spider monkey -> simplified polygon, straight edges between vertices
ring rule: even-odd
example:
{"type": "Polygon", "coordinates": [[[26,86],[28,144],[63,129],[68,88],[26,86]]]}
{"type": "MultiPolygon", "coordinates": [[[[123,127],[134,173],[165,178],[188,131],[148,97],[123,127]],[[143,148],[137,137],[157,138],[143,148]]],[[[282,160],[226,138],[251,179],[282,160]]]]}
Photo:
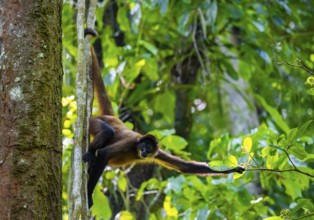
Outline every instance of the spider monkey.
{"type": "MultiPolygon", "coordinates": [[[[230,169],[222,171],[217,171],[210,168],[207,163],[192,161],[186,161],[178,157],[169,154],[159,148],[157,139],[151,134],[142,135],[127,128],[124,124],[118,117],[114,116],[114,111],[106,91],[105,86],[101,77],[99,64],[93,47],[91,47],[91,55],[92,59],[91,72],[91,77],[93,81],[95,90],[99,104],[100,116],[90,118],[90,127],[89,132],[94,138],[90,145],[88,150],[83,156],[84,162],[89,162],[89,167],[88,171],[89,175],[88,184],[88,204],[90,208],[93,205],[92,194],[97,182],[106,166],[109,165],[116,167],[121,167],[133,164],[144,164],[151,163],[158,164],[167,168],[183,173],[195,174],[200,176],[229,174],[234,172],[241,173],[245,171],[244,167],[240,166],[230,169]]],[[[85,36],[88,35],[96,36],[97,34],[93,29],[85,29],[85,36]]]]}

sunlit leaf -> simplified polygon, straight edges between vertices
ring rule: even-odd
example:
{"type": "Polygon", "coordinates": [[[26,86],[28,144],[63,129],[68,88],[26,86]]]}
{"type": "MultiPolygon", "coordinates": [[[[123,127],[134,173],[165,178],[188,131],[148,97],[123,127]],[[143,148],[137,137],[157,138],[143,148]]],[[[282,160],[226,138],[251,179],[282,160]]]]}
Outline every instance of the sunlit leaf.
{"type": "Polygon", "coordinates": [[[270,151],[270,155],[267,156],[266,162],[266,166],[268,169],[272,169],[276,167],[279,157],[279,155],[277,151],[275,151],[274,155],[271,155],[273,151],[270,151]]]}
{"type": "Polygon", "coordinates": [[[136,220],[135,216],[130,212],[128,211],[122,211],[120,212],[116,215],[114,219],[125,220],[136,220]]]}
{"type": "Polygon", "coordinates": [[[238,179],[239,178],[245,174],[245,172],[241,174],[239,173],[234,173],[233,178],[234,179],[238,179]]]}
{"type": "Polygon", "coordinates": [[[209,164],[210,167],[217,167],[225,165],[223,161],[217,160],[213,161],[210,161],[209,164]]]}
{"type": "Polygon", "coordinates": [[[92,213],[99,218],[105,220],[110,219],[112,214],[110,206],[107,198],[102,192],[99,185],[97,185],[94,191],[93,196],[93,201],[94,203],[91,209],[92,213]]]}
{"type": "Polygon", "coordinates": [[[179,136],[175,135],[171,135],[166,137],[160,141],[160,144],[168,148],[169,149],[176,150],[180,150],[184,149],[187,145],[188,144],[186,140],[183,138],[179,136]]]}
{"type": "Polygon", "coordinates": [[[171,198],[170,196],[166,196],[166,198],[165,198],[163,206],[165,211],[167,215],[167,216],[177,218],[178,216],[178,211],[174,206],[173,208],[171,202],[171,198]]]}
{"type": "Polygon", "coordinates": [[[307,211],[312,211],[314,210],[314,206],[312,201],[310,199],[306,199],[302,198],[303,199],[298,199],[297,201],[297,205],[290,211],[293,213],[294,213],[300,210],[300,209],[309,210],[307,211]]]}
{"type": "Polygon", "coordinates": [[[306,91],[307,93],[308,94],[313,96],[314,94],[314,88],[312,88],[306,91]]]}
{"type": "Polygon", "coordinates": [[[265,218],[262,220],[284,220],[279,216],[276,216],[272,217],[265,218]]]}
{"type": "Polygon", "coordinates": [[[270,155],[270,153],[273,149],[269,147],[266,147],[262,149],[262,154],[261,155],[262,157],[266,157],[266,156],[270,155]]]}
{"type": "Polygon", "coordinates": [[[242,150],[243,152],[248,153],[251,151],[252,145],[252,139],[250,137],[246,137],[243,141],[242,150]]]}
{"type": "Polygon", "coordinates": [[[63,124],[63,127],[66,128],[70,128],[72,126],[72,122],[69,120],[65,120],[63,124]]]}
{"type": "Polygon", "coordinates": [[[294,156],[300,160],[304,160],[307,159],[308,155],[308,154],[305,150],[303,146],[299,145],[294,145],[296,146],[291,146],[293,147],[289,148],[289,152],[294,155],[294,156]]]}
{"type": "Polygon", "coordinates": [[[157,55],[158,51],[158,49],[152,44],[146,41],[142,40],[138,42],[140,43],[139,44],[145,47],[148,51],[154,55],[157,55]]]}
{"type": "Polygon", "coordinates": [[[302,125],[298,128],[297,137],[302,137],[305,133],[307,130],[309,126],[313,121],[314,120],[310,120],[308,121],[302,125]]]}
{"type": "Polygon", "coordinates": [[[127,182],[126,177],[122,175],[122,176],[119,177],[118,182],[118,188],[123,192],[125,192],[127,188],[127,182]]]}
{"type": "Polygon", "coordinates": [[[311,77],[308,77],[305,83],[305,84],[309,84],[310,86],[314,86],[314,76],[309,76],[311,77]]]}
{"type": "Polygon", "coordinates": [[[287,140],[288,144],[290,144],[294,142],[295,140],[296,142],[296,137],[298,132],[298,128],[294,128],[290,130],[289,130],[287,134],[287,140]]]}
{"type": "Polygon", "coordinates": [[[225,161],[225,165],[227,166],[234,167],[238,166],[238,162],[236,157],[232,155],[229,155],[225,161]]]}

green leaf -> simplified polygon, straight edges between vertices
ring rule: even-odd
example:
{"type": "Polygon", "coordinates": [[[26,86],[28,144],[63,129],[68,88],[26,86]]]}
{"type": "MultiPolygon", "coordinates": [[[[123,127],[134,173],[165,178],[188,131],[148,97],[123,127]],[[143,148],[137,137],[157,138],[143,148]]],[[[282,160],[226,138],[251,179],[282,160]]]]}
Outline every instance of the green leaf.
{"type": "Polygon", "coordinates": [[[265,218],[262,220],[284,220],[279,216],[274,216],[272,217],[265,218]]]}
{"type": "Polygon", "coordinates": [[[298,128],[297,137],[298,138],[302,137],[305,133],[307,130],[309,126],[313,121],[314,120],[310,120],[308,121],[302,125],[298,128]]]}
{"type": "Polygon", "coordinates": [[[233,66],[228,62],[227,62],[224,60],[221,61],[227,74],[233,79],[236,80],[239,78],[238,74],[235,70],[233,66]]]}
{"type": "Polygon", "coordinates": [[[238,162],[236,157],[232,155],[230,155],[226,158],[228,159],[225,159],[225,166],[236,167],[238,166],[238,162]]]}
{"type": "Polygon", "coordinates": [[[262,149],[262,154],[261,155],[263,158],[269,155],[270,155],[270,153],[273,149],[269,147],[266,147],[262,149]]]}
{"type": "Polygon", "coordinates": [[[216,161],[210,161],[209,164],[210,167],[219,167],[224,165],[224,162],[219,160],[214,160],[216,161]]]}
{"type": "Polygon", "coordinates": [[[181,193],[183,186],[183,185],[186,181],[184,177],[182,176],[178,176],[180,177],[174,178],[173,177],[168,179],[168,183],[166,187],[166,192],[173,191],[177,194],[181,193]]]}
{"type": "Polygon", "coordinates": [[[269,169],[274,169],[272,168],[276,167],[279,157],[279,155],[277,151],[276,150],[274,155],[271,155],[273,151],[270,151],[270,155],[267,156],[266,163],[266,167],[269,169]]]}
{"type": "Polygon", "coordinates": [[[106,220],[111,218],[112,213],[111,210],[107,197],[103,194],[99,185],[97,185],[94,191],[93,196],[93,201],[94,203],[91,209],[92,213],[100,219],[106,220]]]}
{"type": "Polygon", "coordinates": [[[283,131],[287,133],[290,130],[288,125],[287,125],[285,121],[279,113],[276,108],[273,107],[269,105],[263,97],[259,95],[255,94],[254,96],[257,100],[262,106],[273,118],[278,127],[282,129],[283,131]]]}
{"type": "Polygon", "coordinates": [[[312,88],[308,90],[305,92],[310,95],[314,96],[314,88],[312,88]]]}
{"type": "MultiPolygon", "coordinates": [[[[139,75],[142,68],[145,65],[146,61],[145,59],[141,59],[132,64],[130,68],[125,68],[123,72],[123,76],[125,77],[126,83],[132,83],[138,76],[139,75]]],[[[132,62],[134,62],[134,60],[129,61],[132,62]]]]}
{"type": "Polygon", "coordinates": [[[211,141],[210,144],[209,149],[207,153],[207,158],[209,158],[210,159],[213,153],[214,154],[218,152],[218,151],[226,148],[226,146],[228,146],[229,139],[229,135],[227,134],[223,134],[223,135],[211,141]]]}
{"type": "Polygon", "coordinates": [[[289,150],[289,153],[293,154],[295,157],[301,160],[305,160],[308,156],[308,154],[303,147],[304,146],[298,145],[294,145],[296,146],[292,146],[289,150]]]}
{"type": "Polygon", "coordinates": [[[289,130],[287,134],[287,142],[289,145],[296,141],[296,139],[298,132],[298,128],[294,128],[290,130],[289,130]]]}
{"type": "Polygon", "coordinates": [[[314,86],[314,76],[309,76],[311,77],[308,77],[305,83],[305,84],[309,84],[310,86],[314,86]]]}
{"type": "Polygon", "coordinates": [[[152,178],[147,181],[142,183],[137,193],[136,200],[137,201],[139,201],[142,197],[144,193],[145,189],[152,190],[156,189],[158,190],[162,190],[164,187],[166,183],[167,182],[161,182],[157,179],[156,178],[152,178]]]}
{"type": "Polygon", "coordinates": [[[190,22],[191,24],[191,13],[188,11],[184,13],[180,16],[179,15],[178,28],[178,32],[184,36],[186,36],[190,33],[189,26],[190,22]]]}
{"type": "Polygon", "coordinates": [[[119,26],[122,31],[129,32],[131,31],[129,18],[128,17],[128,12],[126,7],[119,7],[117,19],[119,24],[119,26]]]}
{"type": "Polygon", "coordinates": [[[151,53],[155,56],[157,55],[158,51],[158,49],[152,44],[146,41],[142,40],[140,40],[139,43],[141,45],[145,48],[151,53]]]}
{"type": "Polygon", "coordinates": [[[122,175],[122,176],[119,177],[118,182],[118,188],[123,192],[125,192],[127,188],[127,182],[126,177],[122,175]]]}
{"type": "Polygon", "coordinates": [[[158,72],[158,67],[157,60],[155,59],[149,58],[142,69],[146,76],[152,81],[157,81],[159,77],[158,72]]]}
{"type": "Polygon", "coordinates": [[[264,218],[264,220],[284,220],[279,216],[274,216],[272,217],[264,218]]]}
{"type": "Polygon", "coordinates": [[[154,104],[154,108],[156,112],[161,113],[162,113],[164,120],[165,120],[169,123],[173,123],[174,121],[174,111],[173,111],[175,104],[175,95],[169,91],[167,91],[163,93],[159,93],[155,95],[154,104]]]}
{"type": "Polygon", "coordinates": [[[310,199],[298,199],[297,201],[297,205],[291,210],[291,214],[295,213],[301,209],[308,210],[308,211],[312,211],[314,210],[314,206],[310,199]]]}
{"type": "Polygon", "coordinates": [[[217,18],[218,10],[217,1],[215,0],[211,0],[213,1],[209,1],[210,3],[209,7],[207,11],[208,22],[210,26],[214,26],[215,23],[217,18]]]}
{"type": "Polygon", "coordinates": [[[188,142],[183,138],[179,136],[175,135],[171,135],[166,137],[160,141],[160,144],[168,148],[168,149],[175,150],[181,150],[183,149],[187,146],[188,142]]]}
{"type": "Polygon", "coordinates": [[[238,173],[234,173],[233,178],[233,179],[237,179],[244,175],[245,173],[244,171],[242,174],[238,173]]]}
{"type": "Polygon", "coordinates": [[[122,211],[120,212],[116,215],[115,219],[128,220],[136,220],[135,216],[130,212],[128,211],[122,211]]]}

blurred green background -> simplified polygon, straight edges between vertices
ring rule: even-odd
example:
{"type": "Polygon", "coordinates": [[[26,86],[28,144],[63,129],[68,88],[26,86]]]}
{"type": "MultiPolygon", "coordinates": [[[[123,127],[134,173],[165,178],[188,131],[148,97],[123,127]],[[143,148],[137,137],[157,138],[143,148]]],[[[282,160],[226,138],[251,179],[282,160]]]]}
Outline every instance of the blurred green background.
{"type": "MultiPolygon", "coordinates": [[[[312,0],[282,0],[262,1],[238,0],[232,1],[202,0],[108,0],[98,2],[96,28],[99,35],[93,42],[101,63],[103,78],[117,114],[131,128],[141,133],[151,132],[158,137],[161,148],[184,159],[208,162],[214,167],[231,167],[241,163],[250,169],[243,175],[232,175],[220,177],[198,177],[191,175],[184,175],[151,165],[143,167],[134,167],[124,170],[107,168],[95,191],[92,212],[96,219],[145,219],[201,219],[314,219],[314,192],[313,181],[314,173],[313,120],[314,94],[314,5],[312,0]]],[[[64,0],[63,11],[63,61],[64,65],[63,110],[64,123],[63,134],[63,201],[64,219],[68,219],[67,214],[68,185],[74,123],[76,118],[75,86],[77,49],[76,14],[76,2],[64,0]]],[[[97,115],[97,103],[93,109],[97,115]]]]}

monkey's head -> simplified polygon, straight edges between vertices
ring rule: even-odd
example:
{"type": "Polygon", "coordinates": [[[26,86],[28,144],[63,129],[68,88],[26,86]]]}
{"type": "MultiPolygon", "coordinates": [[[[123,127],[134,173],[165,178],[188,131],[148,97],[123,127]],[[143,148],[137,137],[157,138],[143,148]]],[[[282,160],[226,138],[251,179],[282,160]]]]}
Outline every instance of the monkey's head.
{"type": "Polygon", "coordinates": [[[158,142],[154,135],[148,134],[146,135],[144,135],[139,141],[137,145],[137,149],[138,155],[140,158],[144,158],[151,157],[155,156],[158,150],[158,142]]]}

